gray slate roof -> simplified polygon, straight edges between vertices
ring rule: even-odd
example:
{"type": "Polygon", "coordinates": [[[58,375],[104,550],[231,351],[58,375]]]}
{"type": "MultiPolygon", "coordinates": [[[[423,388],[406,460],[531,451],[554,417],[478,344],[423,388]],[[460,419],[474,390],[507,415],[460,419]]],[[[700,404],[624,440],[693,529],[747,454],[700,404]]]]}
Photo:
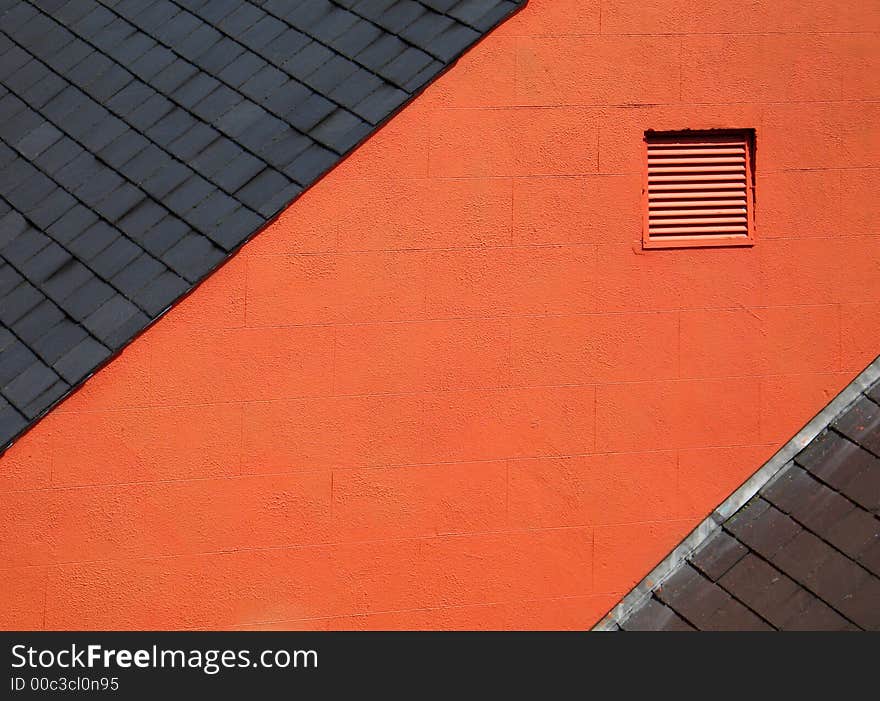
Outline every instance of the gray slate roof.
{"type": "Polygon", "coordinates": [[[225,260],[237,248],[376,129],[484,35],[526,2],[519,0],[0,0],[0,451],[225,260]]]}
{"type": "Polygon", "coordinates": [[[666,576],[660,585],[624,616],[605,621],[603,627],[628,631],[726,630],[880,630],[880,379],[856,397],[855,401],[742,506],[666,576]]]}

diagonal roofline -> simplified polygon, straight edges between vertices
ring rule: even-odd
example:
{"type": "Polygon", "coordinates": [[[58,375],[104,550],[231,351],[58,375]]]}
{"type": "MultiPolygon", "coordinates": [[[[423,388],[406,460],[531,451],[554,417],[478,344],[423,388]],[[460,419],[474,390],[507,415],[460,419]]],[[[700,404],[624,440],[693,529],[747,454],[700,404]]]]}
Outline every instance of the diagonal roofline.
{"type": "MultiPolygon", "coordinates": [[[[43,224],[0,190],[0,223],[8,216],[25,228],[0,239],[0,248],[20,237],[19,249],[32,257],[9,261],[0,250],[0,271],[5,274],[3,295],[22,291],[30,304],[11,320],[0,320],[0,362],[7,350],[17,355],[15,373],[0,392],[0,455],[44,417],[233,257],[245,243],[254,238],[418,97],[488,35],[526,6],[528,0],[502,0],[450,13],[435,9],[430,2],[411,2],[413,13],[386,14],[380,7],[364,10],[355,1],[328,0],[331,14],[305,20],[269,5],[245,3],[227,16],[213,18],[212,12],[174,0],[164,3],[197,25],[202,34],[213,32],[244,51],[231,61],[254,57],[268,71],[287,80],[279,89],[292,85],[290,96],[309,94],[299,102],[260,100],[225,78],[225,70],[206,68],[208,51],[192,56],[177,45],[187,37],[165,36],[159,4],[143,12],[126,13],[118,9],[115,0],[101,0],[80,6],[63,0],[0,0],[0,16],[15,12],[20,16],[0,33],[4,51],[17,53],[20,65],[36,65],[36,71],[68,86],[38,107],[22,96],[31,89],[26,85],[20,90],[0,80],[0,97],[18,107],[12,121],[22,122],[22,116],[30,117],[32,124],[14,124],[15,130],[24,127],[24,137],[0,135],[0,173],[18,167],[48,192],[56,205],[71,207],[43,224]],[[228,131],[217,125],[243,106],[264,112],[262,119],[287,126],[288,140],[312,139],[312,145],[294,154],[285,167],[266,157],[259,170],[230,185],[193,165],[216,141],[187,159],[168,145],[151,135],[151,130],[171,115],[182,113],[197,127],[216,128],[217,133],[253,161],[262,151],[237,132],[241,125],[230,122],[228,131]],[[117,234],[115,240],[94,257],[114,247],[137,251],[124,267],[145,261],[162,272],[136,291],[116,284],[110,279],[128,268],[105,274],[70,246],[73,239],[99,225],[117,234]],[[271,58],[268,44],[257,47],[242,38],[259,25],[223,25],[241,9],[263,14],[276,25],[287,27],[280,36],[301,35],[308,44],[292,48],[289,56],[271,58]],[[144,205],[163,208],[163,217],[151,224],[159,228],[167,222],[189,231],[161,253],[142,243],[141,232],[131,234],[118,224],[144,205]],[[169,100],[174,109],[150,126],[139,128],[128,113],[107,106],[136,83],[169,100]],[[74,80],[71,67],[61,68],[50,60],[57,47],[40,45],[42,54],[31,48],[42,40],[32,21],[34,17],[73,38],[71,44],[61,44],[64,51],[77,44],[88,49],[75,59],[101,67],[74,80]],[[46,114],[46,106],[68,92],[103,119],[89,131],[66,129],[55,116],[46,114]],[[80,195],[81,184],[57,179],[56,172],[65,171],[82,157],[91,157],[116,191],[92,193],[95,201],[80,195]],[[19,141],[39,132],[40,138],[60,134],[62,141],[42,145],[47,153],[66,140],[69,152],[79,154],[51,169],[20,146],[19,141]],[[37,279],[29,275],[30,267],[47,268],[52,261],[37,259],[48,251],[62,268],[76,267],[80,287],[62,299],[48,289],[57,269],[37,279]],[[124,24],[137,35],[144,34],[155,45],[142,56],[128,55],[118,37],[104,45],[95,38],[116,24],[124,24]],[[338,65],[346,62],[377,82],[378,86],[358,103],[346,108],[337,94],[351,89],[352,77],[338,65]],[[213,193],[194,200],[186,213],[167,202],[198,178],[200,186],[211,185],[213,193]],[[95,219],[68,239],[54,235],[56,226],[76,209],[95,219]],[[199,114],[194,103],[202,104],[224,90],[240,103],[217,114],[199,114]],[[177,91],[199,79],[215,80],[221,89],[193,99],[177,97],[177,91]],[[94,298],[105,295],[96,308],[79,316],[65,305],[87,287],[94,298]],[[130,172],[128,167],[151,148],[168,162],[157,170],[130,172]],[[118,162],[102,153],[128,137],[145,143],[118,162]],[[146,185],[155,178],[167,178],[174,169],[190,170],[188,179],[166,191],[146,185]],[[126,86],[99,98],[92,90],[95,83],[123,72],[126,86]],[[37,344],[52,334],[74,340],[49,360],[37,344]],[[129,127],[117,140],[105,145],[94,134],[99,126],[111,122],[116,126],[129,127]],[[192,223],[189,216],[199,209],[201,221],[211,217],[214,196],[233,209],[215,222],[192,223]],[[150,53],[171,63],[146,77],[134,67],[150,53]],[[103,204],[122,191],[134,204],[114,216],[103,212],[103,204]],[[331,27],[323,20],[338,20],[343,14],[358,32],[368,25],[371,30],[354,39],[338,26],[331,27]],[[290,59],[312,50],[302,63],[322,57],[313,73],[290,68],[290,59]],[[180,64],[187,68],[182,82],[171,88],[167,72],[180,64]],[[32,343],[16,329],[23,319],[38,332],[32,343]],[[116,19],[104,28],[89,20],[99,12],[116,19]],[[336,108],[327,117],[316,114],[316,99],[336,108]],[[369,54],[373,47],[380,47],[383,58],[369,54]],[[174,259],[172,263],[168,252],[180,248],[174,259]],[[288,116],[280,115],[276,105],[282,105],[288,116]],[[379,94],[376,104],[364,105],[379,94]],[[47,320],[35,318],[38,309],[47,320]],[[157,88],[159,77],[167,87],[157,88]],[[372,36],[362,47],[357,42],[372,36]]],[[[289,9],[308,13],[315,8],[295,5],[289,9]]],[[[81,187],[98,188],[100,177],[81,187]]],[[[226,167],[233,168],[241,161],[237,155],[226,167]]],[[[179,139],[193,134],[185,130],[179,139]]]]}
{"type": "Polygon", "coordinates": [[[636,611],[713,535],[718,531],[727,520],[742,508],[784,469],[791,465],[794,458],[799,453],[850,407],[859,400],[863,393],[880,379],[880,356],[878,356],[792,438],[698,525],[591,629],[595,631],[604,632],[620,630],[620,624],[624,622],[636,611]]]}

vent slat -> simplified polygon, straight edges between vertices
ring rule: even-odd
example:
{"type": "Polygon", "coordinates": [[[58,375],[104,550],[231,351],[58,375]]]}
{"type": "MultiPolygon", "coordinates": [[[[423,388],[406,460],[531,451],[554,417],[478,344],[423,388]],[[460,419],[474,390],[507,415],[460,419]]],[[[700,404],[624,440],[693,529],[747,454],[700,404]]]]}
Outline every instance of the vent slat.
{"type": "Polygon", "coordinates": [[[706,140],[696,140],[690,141],[684,136],[681,140],[675,139],[660,141],[650,141],[648,148],[649,152],[653,150],[666,149],[672,149],[689,148],[687,149],[702,148],[712,149],[721,148],[735,148],[744,149],[746,144],[741,140],[727,140],[719,139],[718,141],[706,140]]]}
{"type": "Polygon", "coordinates": [[[712,154],[713,155],[700,158],[688,158],[680,157],[674,158],[656,157],[649,157],[649,165],[661,165],[665,166],[674,165],[679,165],[691,167],[695,167],[701,165],[726,164],[733,165],[738,165],[744,169],[745,163],[745,159],[743,155],[736,156],[722,157],[712,154]]]}
{"type": "Polygon", "coordinates": [[[680,182],[684,183],[703,182],[717,181],[721,182],[725,181],[745,183],[745,176],[725,173],[711,174],[701,174],[697,175],[690,173],[685,174],[667,175],[649,175],[649,182],[656,182],[660,183],[667,182],[680,182]]]}
{"type": "Polygon", "coordinates": [[[674,148],[658,150],[649,149],[649,157],[667,158],[672,157],[694,156],[703,158],[707,157],[736,156],[744,157],[745,151],[741,146],[740,148],[713,148],[710,150],[695,148],[674,148]]]}
{"type": "Polygon", "coordinates": [[[724,200],[712,199],[698,200],[700,199],[686,200],[676,198],[674,199],[653,201],[650,206],[652,210],[656,209],[660,210],[671,209],[693,209],[702,211],[704,207],[720,208],[741,209],[745,210],[747,201],[739,199],[724,200]]]}
{"type": "Polygon", "coordinates": [[[719,241],[734,238],[749,238],[748,156],[746,138],[701,136],[657,137],[648,134],[647,167],[647,241],[675,241],[680,246],[689,240],[700,246],[700,241],[719,241]]]}
{"type": "Polygon", "coordinates": [[[671,227],[652,227],[652,234],[663,236],[675,234],[682,235],[687,234],[692,235],[705,233],[716,234],[722,232],[730,234],[747,234],[747,226],[733,226],[723,225],[717,226],[713,225],[711,226],[693,226],[671,227]]]}
{"type": "Polygon", "coordinates": [[[668,220],[670,218],[676,218],[680,219],[698,217],[704,218],[709,217],[721,217],[734,218],[738,221],[745,220],[747,214],[745,208],[713,209],[697,209],[690,208],[686,209],[673,209],[652,211],[649,216],[659,222],[668,220]]]}
{"type": "Polygon", "coordinates": [[[708,199],[729,200],[742,199],[741,193],[736,190],[720,190],[707,192],[702,189],[696,190],[681,190],[680,187],[657,192],[652,192],[649,197],[652,201],[662,201],[679,199],[684,200],[695,200],[708,199]]]}
{"type": "Polygon", "coordinates": [[[733,224],[746,226],[746,221],[744,216],[740,217],[693,217],[652,219],[652,221],[658,229],[670,226],[700,226],[704,225],[708,226],[733,224]]]}
{"type": "Polygon", "coordinates": [[[724,183],[712,183],[712,191],[706,191],[706,184],[698,184],[689,185],[685,183],[666,185],[659,183],[651,186],[649,198],[659,197],[667,195],[671,197],[742,197],[742,186],[732,183],[728,185],[724,183]]]}
{"type": "Polygon", "coordinates": [[[664,165],[659,166],[649,165],[649,175],[680,174],[693,175],[698,174],[721,173],[744,174],[745,170],[743,165],[736,165],[708,164],[697,167],[664,165]]]}

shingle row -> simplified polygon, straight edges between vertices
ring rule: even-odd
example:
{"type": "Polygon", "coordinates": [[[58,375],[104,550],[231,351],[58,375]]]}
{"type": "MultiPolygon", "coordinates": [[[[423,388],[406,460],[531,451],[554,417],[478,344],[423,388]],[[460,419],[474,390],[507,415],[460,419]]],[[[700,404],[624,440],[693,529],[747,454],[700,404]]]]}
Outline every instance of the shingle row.
{"type": "Polygon", "coordinates": [[[269,220],[335,164],[485,31],[522,4],[503,0],[432,7],[431,3],[306,0],[0,0],[0,449],[70,391],[203,278],[269,220]]]}
{"type": "Polygon", "coordinates": [[[734,514],[641,606],[620,624],[624,630],[761,630],[880,630],[880,401],[880,381],[857,400],[740,510],[734,514]]]}

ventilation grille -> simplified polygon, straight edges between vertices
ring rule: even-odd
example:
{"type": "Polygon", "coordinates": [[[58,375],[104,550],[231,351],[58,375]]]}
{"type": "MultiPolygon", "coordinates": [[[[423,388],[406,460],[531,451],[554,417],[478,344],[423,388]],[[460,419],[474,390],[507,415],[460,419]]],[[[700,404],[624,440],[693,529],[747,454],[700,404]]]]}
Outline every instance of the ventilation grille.
{"type": "Polygon", "coordinates": [[[743,245],[751,242],[751,184],[749,135],[745,133],[720,135],[667,135],[650,133],[646,136],[647,148],[647,218],[645,230],[645,245],[651,247],[725,245],[743,245]]]}

